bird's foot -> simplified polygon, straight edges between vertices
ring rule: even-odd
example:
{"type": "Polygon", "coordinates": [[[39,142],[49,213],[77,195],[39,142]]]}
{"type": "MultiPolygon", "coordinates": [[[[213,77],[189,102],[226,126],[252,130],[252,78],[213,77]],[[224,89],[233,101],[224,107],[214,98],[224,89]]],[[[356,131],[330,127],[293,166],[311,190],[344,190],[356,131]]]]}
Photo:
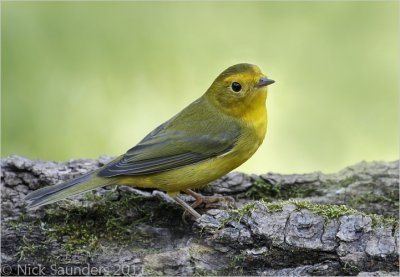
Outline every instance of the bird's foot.
{"type": "Polygon", "coordinates": [[[227,207],[228,205],[234,203],[234,199],[232,197],[228,196],[205,196],[199,193],[197,193],[189,189],[187,189],[183,191],[195,199],[195,202],[190,207],[195,208],[202,204],[204,204],[207,206],[215,204],[219,204],[224,203],[227,207]]]}
{"type": "Polygon", "coordinates": [[[202,204],[206,204],[206,206],[212,206],[218,204],[220,205],[217,206],[221,206],[220,204],[224,202],[225,206],[229,206],[230,204],[234,203],[234,199],[232,197],[228,196],[204,196],[189,189],[187,189],[183,191],[195,199],[195,202],[191,205],[188,204],[180,198],[179,197],[178,195],[174,197],[175,201],[182,206],[185,210],[183,214],[183,219],[189,214],[191,215],[194,220],[196,220],[202,216],[194,209],[197,207],[202,204]]]}

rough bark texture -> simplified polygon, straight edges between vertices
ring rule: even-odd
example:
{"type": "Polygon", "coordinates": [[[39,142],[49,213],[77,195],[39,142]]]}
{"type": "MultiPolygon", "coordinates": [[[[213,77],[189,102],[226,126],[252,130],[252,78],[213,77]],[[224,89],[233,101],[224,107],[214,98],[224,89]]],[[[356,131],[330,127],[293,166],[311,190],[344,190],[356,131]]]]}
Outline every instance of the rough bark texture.
{"type": "Polygon", "coordinates": [[[23,198],[27,193],[40,187],[59,183],[99,167],[109,161],[110,157],[102,157],[97,160],[80,159],[61,163],[45,161],[33,161],[16,155],[2,160],[1,190],[2,210],[1,241],[2,275],[44,274],[59,275],[108,275],[113,274],[138,275],[246,275],[285,276],[328,275],[393,276],[398,274],[399,244],[398,210],[399,192],[399,174],[398,161],[388,162],[359,163],[334,174],[313,173],[298,175],[284,175],[272,173],[251,176],[241,173],[230,173],[203,190],[203,194],[215,194],[228,195],[235,199],[235,208],[222,203],[200,209],[203,215],[197,222],[182,216],[182,209],[160,191],[141,191],[128,187],[107,187],[32,211],[26,211],[23,198]]]}

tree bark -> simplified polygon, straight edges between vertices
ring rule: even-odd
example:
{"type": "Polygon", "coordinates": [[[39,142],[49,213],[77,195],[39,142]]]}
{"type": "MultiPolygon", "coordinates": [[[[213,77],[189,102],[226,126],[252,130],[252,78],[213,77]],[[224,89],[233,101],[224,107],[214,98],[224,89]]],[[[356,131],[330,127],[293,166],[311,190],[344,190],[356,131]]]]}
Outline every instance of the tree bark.
{"type": "MultiPolygon", "coordinates": [[[[331,275],[398,276],[399,244],[398,210],[399,196],[399,161],[362,163],[348,167],[335,174],[314,173],[285,175],[273,173],[258,175],[250,175],[236,172],[228,174],[201,191],[205,195],[217,194],[234,197],[235,202],[215,203],[199,209],[203,216],[195,222],[183,215],[182,209],[163,193],[155,190],[140,190],[123,186],[103,188],[34,210],[26,210],[23,199],[28,193],[41,187],[56,184],[95,169],[110,161],[111,157],[102,157],[96,160],[82,159],[63,162],[36,161],[17,156],[12,156],[1,160],[1,194],[2,204],[1,245],[2,275],[242,275],[288,276],[331,275]]],[[[183,196],[186,201],[192,201],[191,197],[183,196]]]]}

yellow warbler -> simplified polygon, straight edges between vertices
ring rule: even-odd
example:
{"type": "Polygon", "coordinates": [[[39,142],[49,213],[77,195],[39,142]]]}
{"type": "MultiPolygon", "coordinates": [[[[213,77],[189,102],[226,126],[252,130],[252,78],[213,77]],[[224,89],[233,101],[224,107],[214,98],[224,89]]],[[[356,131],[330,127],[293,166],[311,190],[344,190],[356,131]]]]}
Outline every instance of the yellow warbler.
{"type": "Polygon", "coordinates": [[[94,171],[64,183],[40,189],[27,196],[28,206],[32,208],[57,201],[98,187],[109,185],[127,185],[139,188],[155,188],[166,192],[172,197],[197,219],[200,215],[192,208],[198,205],[207,198],[190,189],[202,187],[229,172],[243,163],[253,155],[264,139],[267,127],[267,113],[266,108],[267,86],[275,82],[266,77],[257,66],[243,63],[231,66],[220,74],[204,94],[172,118],[156,128],[135,146],[122,155],[106,165],[94,171]],[[191,207],[180,199],[178,194],[182,191],[191,195],[197,200],[191,207]]]}

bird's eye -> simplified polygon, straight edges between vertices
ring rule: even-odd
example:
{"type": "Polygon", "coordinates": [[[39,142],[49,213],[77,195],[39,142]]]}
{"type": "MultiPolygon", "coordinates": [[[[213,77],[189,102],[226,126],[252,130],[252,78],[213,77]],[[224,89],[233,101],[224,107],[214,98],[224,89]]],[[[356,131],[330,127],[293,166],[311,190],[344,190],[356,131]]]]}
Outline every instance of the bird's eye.
{"type": "Polygon", "coordinates": [[[239,92],[242,88],[241,84],[237,82],[233,82],[231,85],[232,90],[235,92],[239,92]]]}

